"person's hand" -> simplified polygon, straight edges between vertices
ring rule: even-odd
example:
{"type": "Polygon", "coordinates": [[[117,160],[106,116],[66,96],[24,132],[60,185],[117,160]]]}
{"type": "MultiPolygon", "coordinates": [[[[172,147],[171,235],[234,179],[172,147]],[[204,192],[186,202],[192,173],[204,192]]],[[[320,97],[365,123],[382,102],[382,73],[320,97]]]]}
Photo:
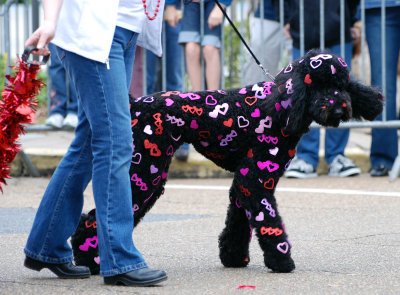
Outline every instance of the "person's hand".
{"type": "Polygon", "coordinates": [[[221,24],[222,24],[223,16],[223,14],[220,8],[216,5],[215,5],[208,18],[208,25],[210,29],[211,29],[221,24]]]}
{"type": "Polygon", "coordinates": [[[350,28],[351,37],[354,39],[357,39],[361,37],[361,32],[360,27],[356,26],[354,26],[350,28]]]}
{"type": "Polygon", "coordinates": [[[170,26],[175,28],[179,21],[179,15],[178,10],[177,10],[175,5],[166,5],[164,18],[165,20],[170,26]]]}
{"type": "Polygon", "coordinates": [[[50,52],[48,48],[46,48],[46,47],[54,37],[56,29],[56,24],[52,22],[47,21],[44,21],[42,25],[34,32],[32,34],[26,41],[25,43],[25,47],[29,46],[33,46],[39,49],[33,53],[36,55],[45,55],[43,56],[50,54],[50,52]]]}
{"type": "Polygon", "coordinates": [[[283,29],[283,34],[284,34],[286,38],[291,39],[292,39],[292,37],[290,33],[290,25],[289,23],[285,25],[283,29]]]}

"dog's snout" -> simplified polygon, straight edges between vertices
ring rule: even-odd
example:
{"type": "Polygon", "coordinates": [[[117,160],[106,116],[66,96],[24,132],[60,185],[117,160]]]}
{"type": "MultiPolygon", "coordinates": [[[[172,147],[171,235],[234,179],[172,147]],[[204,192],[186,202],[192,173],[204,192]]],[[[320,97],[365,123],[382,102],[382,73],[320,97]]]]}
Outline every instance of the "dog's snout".
{"type": "Polygon", "coordinates": [[[334,111],[334,115],[338,116],[342,116],[344,112],[343,109],[344,108],[336,108],[334,111]]]}

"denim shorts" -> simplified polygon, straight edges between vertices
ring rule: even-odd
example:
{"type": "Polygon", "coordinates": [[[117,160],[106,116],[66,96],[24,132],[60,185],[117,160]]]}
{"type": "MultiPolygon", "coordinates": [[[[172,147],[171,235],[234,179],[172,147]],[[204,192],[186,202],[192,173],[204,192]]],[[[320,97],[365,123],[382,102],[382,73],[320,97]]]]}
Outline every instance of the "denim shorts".
{"type": "Polygon", "coordinates": [[[209,28],[207,20],[211,12],[215,5],[215,3],[211,1],[204,3],[204,35],[201,40],[200,25],[200,3],[196,2],[191,2],[184,6],[183,18],[181,19],[182,27],[178,40],[178,44],[184,44],[190,42],[200,43],[202,46],[207,45],[211,45],[220,49],[221,45],[221,25],[217,26],[212,29],[209,28]]]}

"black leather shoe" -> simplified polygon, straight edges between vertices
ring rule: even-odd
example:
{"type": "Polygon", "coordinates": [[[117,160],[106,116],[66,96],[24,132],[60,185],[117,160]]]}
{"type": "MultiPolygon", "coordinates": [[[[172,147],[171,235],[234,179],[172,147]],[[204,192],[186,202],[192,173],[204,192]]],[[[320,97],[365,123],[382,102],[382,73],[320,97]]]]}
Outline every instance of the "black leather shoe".
{"type": "Polygon", "coordinates": [[[370,174],[370,175],[375,177],[386,176],[389,174],[389,168],[387,168],[384,164],[380,164],[371,169],[370,174]]]}
{"type": "Polygon", "coordinates": [[[64,279],[71,279],[86,278],[90,277],[90,271],[88,267],[82,266],[77,266],[71,263],[71,262],[63,264],[56,264],[43,262],[33,259],[29,257],[25,257],[24,266],[35,271],[39,271],[44,268],[48,269],[58,276],[59,278],[64,279]]]}
{"type": "Polygon", "coordinates": [[[160,270],[153,270],[147,267],[145,268],[138,269],[130,272],[108,277],[104,277],[104,284],[114,285],[137,286],[149,286],[154,285],[167,279],[167,276],[165,272],[160,270]]]}

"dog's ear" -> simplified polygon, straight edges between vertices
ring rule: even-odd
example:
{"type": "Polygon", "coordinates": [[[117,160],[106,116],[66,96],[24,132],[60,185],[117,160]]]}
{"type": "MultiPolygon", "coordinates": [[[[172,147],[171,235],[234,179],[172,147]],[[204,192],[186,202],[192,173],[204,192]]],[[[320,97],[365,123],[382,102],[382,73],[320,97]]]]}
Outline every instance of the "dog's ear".
{"type": "Polygon", "coordinates": [[[304,82],[303,83],[304,78],[301,73],[295,73],[292,75],[293,87],[294,90],[291,96],[292,101],[290,106],[292,106],[288,111],[286,119],[285,118],[286,122],[281,122],[287,125],[282,129],[285,134],[297,135],[301,135],[308,132],[311,121],[308,117],[309,116],[307,112],[308,105],[307,94],[307,88],[304,82]]]}
{"type": "Polygon", "coordinates": [[[350,95],[352,107],[352,118],[359,119],[363,118],[371,121],[375,119],[382,111],[384,102],[383,97],[380,91],[373,87],[367,86],[358,82],[352,78],[349,83],[346,89],[350,95]]]}
{"type": "Polygon", "coordinates": [[[298,97],[293,99],[292,107],[287,117],[286,125],[283,129],[284,134],[297,135],[301,135],[307,132],[310,124],[310,121],[306,119],[306,100],[298,97]]]}

